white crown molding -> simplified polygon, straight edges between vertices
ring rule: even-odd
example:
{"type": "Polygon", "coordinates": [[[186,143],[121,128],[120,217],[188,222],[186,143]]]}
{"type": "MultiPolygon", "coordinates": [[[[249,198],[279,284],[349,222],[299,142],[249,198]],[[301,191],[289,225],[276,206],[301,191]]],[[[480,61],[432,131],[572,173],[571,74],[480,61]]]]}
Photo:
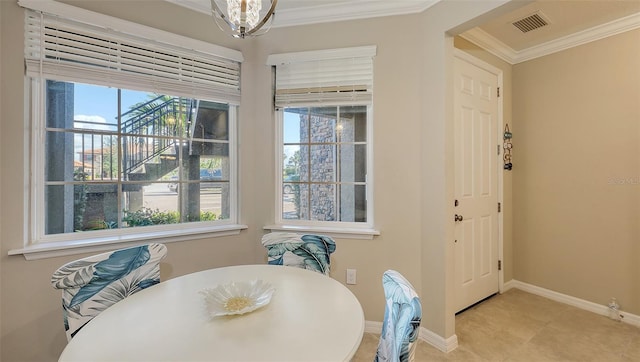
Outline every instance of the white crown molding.
{"type": "Polygon", "coordinates": [[[463,38],[485,50],[510,64],[516,64],[515,60],[517,56],[517,52],[499,40],[478,27],[476,27],[465,32],[459,35],[463,38]]]}
{"type": "Polygon", "coordinates": [[[392,1],[361,1],[328,5],[323,5],[298,9],[285,9],[278,12],[275,17],[273,27],[283,27],[301,25],[343,21],[378,17],[419,13],[436,4],[439,0],[392,1]]]}
{"type": "Polygon", "coordinates": [[[199,12],[207,14],[211,14],[212,12],[211,7],[208,0],[204,2],[195,0],[165,0],[165,1],[199,12]]]}
{"type": "MultiPolygon", "coordinates": [[[[387,16],[420,13],[441,0],[386,1],[378,0],[373,1],[369,0],[365,1],[361,0],[344,3],[278,10],[276,7],[274,21],[272,27],[283,27],[360,19],[387,16]]],[[[164,0],[202,13],[211,14],[211,9],[208,1],[188,0],[164,0]]]]}
{"type": "Polygon", "coordinates": [[[479,46],[503,60],[511,64],[516,64],[551,54],[574,47],[632,30],[640,28],[640,12],[576,33],[566,36],[535,46],[519,51],[514,50],[499,40],[478,28],[474,28],[460,35],[465,39],[479,46]]]}

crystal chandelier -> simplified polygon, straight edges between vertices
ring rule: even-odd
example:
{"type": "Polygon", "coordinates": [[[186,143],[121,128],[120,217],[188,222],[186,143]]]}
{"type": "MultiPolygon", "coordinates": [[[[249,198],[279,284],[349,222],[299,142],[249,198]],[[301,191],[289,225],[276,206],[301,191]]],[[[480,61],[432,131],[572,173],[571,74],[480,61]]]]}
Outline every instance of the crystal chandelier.
{"type": "Polygon", "coordinates": [[[274,13],[277,0],[211,0],[212,12],[217,25],[225,32],[237,38],[242,38],[260,35],[266,33],[270,27],[276,13],[274,13]]]}

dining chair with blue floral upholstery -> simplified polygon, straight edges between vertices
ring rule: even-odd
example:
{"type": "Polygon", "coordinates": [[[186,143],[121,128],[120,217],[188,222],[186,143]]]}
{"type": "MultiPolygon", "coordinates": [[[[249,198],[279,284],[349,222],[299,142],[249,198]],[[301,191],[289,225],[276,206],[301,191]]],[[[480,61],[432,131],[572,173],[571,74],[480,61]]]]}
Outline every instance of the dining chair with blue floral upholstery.
{"type": "Polygon", "coordinates": [[[383,275],[382,281],[386,300],[386,304],[381,336],[374,362],[384,361],[389,362],[406,362],[414,360],[422,313],[420,300],[413,286],[398,271],[388,270],[383,275]]]}
{"type": "Polygon", "coordinates": [[[330,254],[334,252],[336,248],[335,242],[332,238],[322,235],[289,233],[287,232],[273,232],[264,235],[262,238],[262,244],[267,249],[268,255],[268,264],[291,266],[312,270],[329,276],[330,268],[330,254]]]}
{"type": "Polygon", "coordinates": [[[70,262],[57,269],[52,275],[51,283],[54,288],[62,290],[62,302],[64,322],[67,338],[70,341],[82,327],[101,312],[126,297],[160,282],[160,261],[167,255],[167,247],[162,244],[152,243],[146,245],[128,248],[100,254],[70,262]]]}

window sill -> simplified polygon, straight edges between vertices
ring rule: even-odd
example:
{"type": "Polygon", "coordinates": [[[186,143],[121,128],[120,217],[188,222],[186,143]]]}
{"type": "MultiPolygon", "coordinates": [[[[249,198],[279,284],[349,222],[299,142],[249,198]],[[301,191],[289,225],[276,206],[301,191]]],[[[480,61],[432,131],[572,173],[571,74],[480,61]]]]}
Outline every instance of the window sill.
{"type": "Polygon", "coordinates": [[[353,239],[373,239],[374,236],[380,235],[380,231],[373,229],[341,228],[310,226],[299,226],[279,224],[275,225],[268,225],[264,227],[265,230],[289,232],[308,233],[312,233],[321,234],[336,238],[353,239]]]}
{"type": "Polygon", "coordinates": [[[241,230],[249,228],[245,225],[237,224],[177,231],[176,230],[168,231],[141,233],[111,237],[104,237],[70,241],[48,242],[43,242],[27,246],[23,248],[10,250],[7,255],[23,255],[26,260],[34,260],[92,252],[100,252],[120,248],[144,244],[152,241],[155,242],[166,243],[214,237],[219,237],[239,234],[241,230]]]}

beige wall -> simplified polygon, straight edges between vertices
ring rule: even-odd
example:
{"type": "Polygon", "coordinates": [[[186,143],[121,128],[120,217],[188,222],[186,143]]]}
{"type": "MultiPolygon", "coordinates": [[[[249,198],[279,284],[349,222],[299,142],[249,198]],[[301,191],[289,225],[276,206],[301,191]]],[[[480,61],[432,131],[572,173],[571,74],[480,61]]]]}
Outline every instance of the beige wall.
{"type": "MultiPolygon", "coordinates": [[[[450,71],[448,64],[452,58],[453,39],[444,32],[503,3],[499,0],[478,2],[446,1],[421,14],[291,28],[274,29],[258,39],[240,41],[221,35],[209,17],[164,2],[134,1],[129,2],[89,1],[72,3],[92,10],[243,51],[243,102],[239,118],[241,222],[250,226],[238,236],[169,243],[169,256],[162,265],[162,279],[168,279],[197,270],[226,265],[265,262],[265,253],[259,242],[263,226],[273,222],[274,159],[273,150],[274,121],[271,103],[270,69],[265,64],[267,55],[272,53],[367,45],[376,45],[374,92],[375,221],[382,235],[372,240],[339,239],[336,253],[332,255],[332,276],[343,283],[345,268],[358,269],[358,284],[350,288],[362,303],[367,321],[382,321],[384,310],[381,276],[386,269],[396,269],[405,275],[416,287],[423,300],[423,326],[446,338],[454,334],[451,279],[452,275],[452,160],[450,113],[450,71]]],[[[25,206],[21,191],[25,188],[23,176],[29,167],[20,153],[25,149],[24,129],[23,26],[23,12],[14,1],[2,0],[2,39],[2,105],[11,104],[12,108],[3,107],[0,114],[0,154],[3,168],[12,172],[2,172],[0,216],[4,226],[0,232],[2,345],[2,360],[44,361],[57,359],[65,344],[60,305],[60,293],[49,286],[50,275],[60,265],[83,255],[54,258],[27,262],[20,256],[7,257],[7,250],[22,247],[25,206]]]]}
{"type": "MultiPolygon", "coordinates": [[[[0,84],[4,83],[3,82],[2,73],[3,75],[2,66],[2,54],[3,52],[2,48],[3,40],[3,36],[4,35],[0,34],[0,84]]],[[[0,206],[3,202],[2,197],[3,192],[2,191],[2,149],[0,146],[0,206]]],[[[2,116],[1,116],[3,105],[2,93],[2,89],[0,86],[0,139],[1,141],[2,129],[2,116]]],[[[2,11],[2,6],[0,6],[0,30],[2,27],[1,25],[3,20],[2,11]]],[[[2,286],[2,281],[0,277],[0,302],[1,304],[2,286]]],[[[0,216],[0,237],[2,234],[2,219],[0,216]]],[[[0,272],[2,269],[2,262],[3,258],[0,257],[0,272]]],[[[1,311],[0,312],[0,327],[2,324],[2,319],[3,319],[1,311]]],[[[0,343],[0,359],[2,355],[2,343],[0,343]]]]}
{"type": "Polygon", "coordinates": [[[640,315],[640,29],[628,32],[516,65],[513,69],[513,116],[516,121],[513,140],[514,266],[514,279],[603,305],[616,296],[624,311],[640,315]]]}

